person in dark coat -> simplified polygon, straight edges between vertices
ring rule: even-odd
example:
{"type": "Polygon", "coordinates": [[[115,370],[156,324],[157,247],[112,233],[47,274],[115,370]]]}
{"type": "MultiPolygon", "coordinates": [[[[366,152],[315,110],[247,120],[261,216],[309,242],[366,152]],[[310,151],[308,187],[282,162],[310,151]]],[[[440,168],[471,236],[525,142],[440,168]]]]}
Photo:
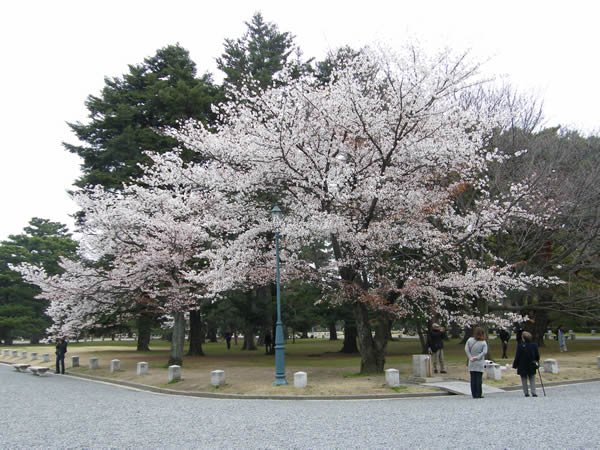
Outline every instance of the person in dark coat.
{"type": "Polygon", "coordinates": [[[446,338],[445,329],[435,322],[432,326],[432,330],[428,334],[427,341],[428,351],[433,360],[434,373],[438,373],[438,361],[439,363],[441,373],[446,373],[444,357],[444,339],[446,338]]]}
{"type": "Polygon", "coordinates": [[[228,351],[231,347],[231,343],[232,333],[228,331],[224,333],[224,336],[226,343],[228,351]]]}
{"type": "Polygon", "coordinates": [[[264,338],[265,350],[265,354],[270,354],[272,351],[272,346],[273,342],[271,333],[267,331],[264,338]]]}
{"type": "Polygon", "coordinates": [[[65,374],[65,365],[64,363],[65,355],[67,352],[67,342],[62,338],[58,338],[56,345],[56,374],[65,374]]]}
{"type": "Polygon", "coordinates": [[[510,339],[510,334],[505,328],[501,328],[498,334],[498,336],[501,342],[503,354],[502,353],[502,358],[508,358],[506,351],[507,353],[508,342],[510,339]]]}
{"type": "Polygon", "coordinates": [[[522,341],[518,346],[513,364],[513,368],[517,369],[517,373],[521,376],[523,391],[525,396],[529,398],[528,385],[527,383],[529,379],[529,382],[532,397],[537,397],[536,391],[535,376],[539,363],[540,357],[538,347],[533,341],[531,333],[523,330],[522,337],[522,341]]]}

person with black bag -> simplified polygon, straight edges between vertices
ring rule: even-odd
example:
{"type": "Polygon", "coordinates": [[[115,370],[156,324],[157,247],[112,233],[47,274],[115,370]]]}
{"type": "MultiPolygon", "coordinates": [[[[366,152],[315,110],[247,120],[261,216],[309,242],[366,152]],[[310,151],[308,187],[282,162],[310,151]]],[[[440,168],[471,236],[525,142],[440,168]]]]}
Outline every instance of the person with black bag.
{"type": "Polygon", "coordinates": [[[531,396],[537,397],[536,388],[535,376],[539,366],[540,356],[538,346],[533,340],[531,333],[523,330],[522,337],[522,342],[518,345],[517,350],[513,364],[513,368],[517,369],[517,373],[521,378],[523,390],[525,397],[529,397],[528,384],[531,391],[531,396]]]}

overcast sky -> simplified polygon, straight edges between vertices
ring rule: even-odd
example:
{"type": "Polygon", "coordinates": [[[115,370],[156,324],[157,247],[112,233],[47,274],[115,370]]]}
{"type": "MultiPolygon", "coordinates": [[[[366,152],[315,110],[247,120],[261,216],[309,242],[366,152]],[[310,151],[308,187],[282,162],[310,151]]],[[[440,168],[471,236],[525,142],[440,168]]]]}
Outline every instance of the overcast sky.
{"type": "Polygon", "coordinates": [[[127,72],[127,65],[140,63],[159,48],[177,43],[188,49],[200,73],[211,72],[219,82],[222,76],[216,69],[215,58],[222,54],[224,38],[240,38],[254,12],[261,11],[266,21],[276,23],[281,31],[290,31],[306,57],[323,58],[327,52],[343,45],[356,46],[381,42],[393,47],[416,37],[426,46],[437,48],[447,45],[458,50],[470,49],[477,58],[485,61],[484,72],[508,77],[513,85],[544,100],[547,125],[563,124],[587,133],[600,131],[598,108],[600,104],[600,63],[598,59],[600,3],[593,1],[490,1],[432,0],[358,1],[318,0],[288,1],[234,0],[216,1],[92,0],[4,1],[0,7],[1,104],[0,111],[0,186],[1,198],[0,241],[20,232],[33,216],[64,222],[72,229],[71,215],[76,209],[66,193],[79,174],[79,158],[63,149],[61,142],[76,142],[65,122],[85,121],[88,115],[83,102],[89,94],[99,94],[106,76],[120,76],[127,72]]]}

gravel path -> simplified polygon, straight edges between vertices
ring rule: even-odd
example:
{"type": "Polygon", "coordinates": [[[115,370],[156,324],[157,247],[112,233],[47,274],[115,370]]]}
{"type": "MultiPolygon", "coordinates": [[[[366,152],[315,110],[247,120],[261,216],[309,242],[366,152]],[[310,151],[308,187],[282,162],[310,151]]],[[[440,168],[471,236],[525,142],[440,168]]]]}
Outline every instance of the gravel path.
{"type": "Polygon", "coordinates": [[[277,448],[344,448],[458,448],[485,449],[524,448],[565,449],[600,448],[600,382],[547,388],[548,397],[524,398],[520,392],[493,394],[479,400],[458,396],[410,399],[333,401],[231,400],[197,398],[156,394],[59,375],[39,377],[14,371],[10,366],[0,365],[0,448],[277,448]]]}

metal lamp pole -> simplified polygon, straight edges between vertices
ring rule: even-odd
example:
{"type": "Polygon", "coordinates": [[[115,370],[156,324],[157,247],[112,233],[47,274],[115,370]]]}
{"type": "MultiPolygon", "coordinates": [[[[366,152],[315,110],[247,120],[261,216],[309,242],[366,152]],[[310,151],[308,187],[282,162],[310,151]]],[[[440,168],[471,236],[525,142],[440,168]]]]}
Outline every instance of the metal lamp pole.
{"type": "MultiPolygon", "coordinates": [[[[274,385],[286,385],[288,384],[285,378],[285,349],[283,333],[283,327],[281,317],[280,279],[279,250],[279,231],[275,229],[276,259],[276,282],[277,304],[277,318],[276,327],[275,346],[276,372],[274,385]]],[[[282,215],[282,212],[276,204],[271,211],[271,215],[274,223],[277,224],[282,215]]]]}

